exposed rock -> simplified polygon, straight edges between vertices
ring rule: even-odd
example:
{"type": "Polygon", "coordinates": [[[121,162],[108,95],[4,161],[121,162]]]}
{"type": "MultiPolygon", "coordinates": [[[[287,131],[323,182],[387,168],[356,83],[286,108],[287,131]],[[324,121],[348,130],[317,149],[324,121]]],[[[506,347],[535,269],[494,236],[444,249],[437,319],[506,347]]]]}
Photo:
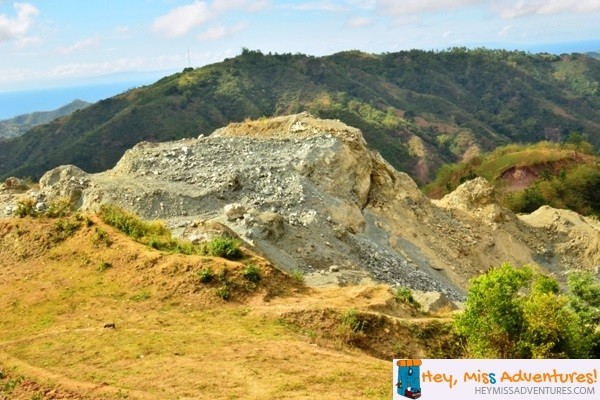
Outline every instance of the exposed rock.
{"type": "MultiPolygon", "coordinates": [[[[304,113],[298,115],[234,124],[218,130],[211,136],[165,143],[141,143],[129,150],[112,170],[90,175],[73,166],[60,167],[43,175],[40,192],[30,191],[29,195],[38,202],[67,197],[83,209],[96,209],[101,203],[114,203],[133,211],[148,219],[164,219],[179,234],[197,242],[209,239],[217,223],[255,246],[276,265],[289,271],[299,269],[305,271],[307,282],[349,284],[375,280],[427,292],[432,291],[443,293],[452,300],[463,300],[468,279],[495,265],[510,261],[516,264],[534,263],[559,276],[574,264],[599,266],[599,249],[593,247],[592,230],[578,236],[555,227],[522,219],[497,204],[490,185],[482,179],[468,182],[435,204],[425,197],[410,176],[397,171],[378,154],[368,149],[360,131],[338,121],[320,120],[304,113]],[[337,272],[329,272],[332,265],[339,267],[337,272]]],[[[0,205],[12,206],[15,200],[0,193],[0,205]]],[[[595,226],[590,220],[585,225],[595,226]]]]}
{"type": "Polygon", "coordinates": [[[275,240],[283,236],[285,232],[285,227],[284,220],[283,216],[277,213],[273,212],[267,211],[258,214],[256,221],[257,226],[259,230],[259,234],[260,238],[265,239],[271,239],[275,240]]]}
{"type": "Polygon", "coordinates": [[[499,205],[495,197],[493,185],[483,178],[479,177],[462,184],[453,192],[445,196],[440,200],[434,200],[433,202],[440,207],[448,209],[460,210],[474,215],[491,224],[501,223],[503,220],[511,218],[511,213],[499,205]]]}
{"type": "Polygon", "coordinates": [[[549,253],[550,257],[556,253],[572,260],[572,262],[565,265],[565,268],[574,268],[578,269],[582,268],[594,271],[600,264],[600,221],[592,218],[584,217],[572,211],[568,210],[555,209],[548,206],[543,206],[531,214],[518,216],[520,219],[533,226],[544,229],[549,236],[553,236],[560,237],[560,242],[555,246],[541,250],[542,253],[549,253]]]}
{"type": "Polygon", "coordinates": [[[89,184],[89,180],[88,175],[84,171],[77,167],[72,165],[67,165],[58,167],[45,173],[40,180],[40,194],[44,197],[56,200],[66,200],[77,206],[81,205],[81,199],[83,191],[89,184]]]}
{"type": "Polygon", "coordinates": [[[223,224],[212,221],[194,221],[185,226],[182,231],[182,236],[184,236],[194,244],[198,244],[209,241],[216,237],[237,237],[237,234],[223,224]]]}
{"type": "Polygon", "coordinates": [[[29,186],[22,180],[18,178],[14,177],[8,177],[0,188],[1,191],[25,191],[29,189],[29,186]]]}
{"type": "Polygon", "coordinates": [[[444,293],[436,292],[429,292],[413,291],[413,296],[416,301],[420,304],[423,311],[428,312],[451,311],[457,310],[459,307],[447,297],[444,293]]]}
{"type": "Polygon", "coordinates": [[[237,219],[243,218],[245,213],[246,213],[246,207],[242,205],[237,203],[232,203],[234,204],[228,204],[224,206],[224,213],[228,221],[233,221],[237,219]]]}

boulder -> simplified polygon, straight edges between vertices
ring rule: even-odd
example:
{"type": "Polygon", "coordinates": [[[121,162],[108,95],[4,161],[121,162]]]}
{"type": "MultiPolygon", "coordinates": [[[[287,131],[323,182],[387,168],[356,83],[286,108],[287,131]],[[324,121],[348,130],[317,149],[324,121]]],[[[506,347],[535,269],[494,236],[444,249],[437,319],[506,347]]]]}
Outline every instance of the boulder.
{"type": "Polygon", "coordinates": [[[11,191],[25,191],[29,189],[29,186],[22,180],[18,178],[14,177],[10,177],[5,180],[5,181],[1,188],[2,190],[11,191]]]}
{"type": "Polygon", "coordinates": [[[235,220],[243,218],[247,210],[246,207],[238,203],[231,203],[233,204],[229,204],[225,205],[223,210],[226,217],[228,221],[235,221],[235,220]]]}
{"type": "Polygon", "coordinates": [[[56,168],[45,173],[40,180],[40,193],[50,202],[61,200],[65,200],[76,206],[80,206],[83,190],[89,186],[89,175],[79,168],[73,165],[64,165],[56,168]]]}
{"type": "Polygon", "coordinates": [[[416,301],[421,305],[423,311],[428,312],[451,311],[457,310],[458,306],[452,301],[443,293],[437,292],[431,292],[413,291],[413,296],[416,301]]]}

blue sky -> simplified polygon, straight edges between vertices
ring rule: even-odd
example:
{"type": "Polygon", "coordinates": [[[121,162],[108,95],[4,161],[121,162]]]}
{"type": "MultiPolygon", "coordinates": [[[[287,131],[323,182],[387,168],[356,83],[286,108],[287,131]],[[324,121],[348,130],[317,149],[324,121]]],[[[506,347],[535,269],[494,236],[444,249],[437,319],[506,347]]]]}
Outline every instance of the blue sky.
{"type": "Polygon", "coordinates": [[[98,82],[103,79],[122,80],[164,75],[188,66],[188,54],[192,66],[196,67],[238,55],[243,47],[269,52],[299,52],[316,55],[330,54],[341,50],[356,49],[376,53],[415,48],[426,49],[442,49],[455,46],[561,51],[561,44],[578,42],[577,51],[600,50],[600,0],[339,0],[205,0],[32,0],[14,1],[0,0],[0,91],[25,89],[35,87],[70,85],[76,82],[98,82]]]}

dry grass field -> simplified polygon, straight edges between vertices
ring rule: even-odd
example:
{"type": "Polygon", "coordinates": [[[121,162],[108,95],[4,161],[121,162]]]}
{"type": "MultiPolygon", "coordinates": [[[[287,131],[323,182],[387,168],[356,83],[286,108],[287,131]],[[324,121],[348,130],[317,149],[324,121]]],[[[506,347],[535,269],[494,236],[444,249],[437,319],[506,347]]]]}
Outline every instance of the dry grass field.
{"type": "Polygon", "coordinates": [[[317,289],[305,287],[301,281],[278,270],[267,261],[245,248],[243,258],[235,262],[216,257],[174,254],[158,251],[134,241],[93,216],[76,215],[60,219],[32,218],[0,220],[0,399],[314,399],[389,399],[391,394],[391,357],[431,356],[433,351],[444,351],[448,334],[446,320],[426,317],[412,306],[395,300],[392,292],[384,286],[317,289]],[[260,279],[249,280],[244,273],[250,263],[259,269],[260,279]],[[211,280],[200,279],[204,271],[211,271],[211,280]],[[420,339],[416,340],[406,340],[406,335],[420,339]]]}

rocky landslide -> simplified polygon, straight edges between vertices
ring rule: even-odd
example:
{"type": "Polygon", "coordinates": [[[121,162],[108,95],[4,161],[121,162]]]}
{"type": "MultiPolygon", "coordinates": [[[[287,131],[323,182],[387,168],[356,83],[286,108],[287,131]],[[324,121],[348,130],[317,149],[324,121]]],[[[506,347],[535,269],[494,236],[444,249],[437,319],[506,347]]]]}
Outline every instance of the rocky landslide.
{"type": "Polygon", "coordinates": [[[528,216],[517,216],[497,204],[491,186],[481,179],[465,183],[453,193],[434,203],[423,195],[409,176],[394,169],[379,154],[368,149],[360,131],[337,121],[317,119],[304,113],[292,116],[234,124],[216,131],[210,136],[165,143],[141,143],[129,150],[112,170],[97,174],[88,174],[73,166],[63,166],[48,172],[41,180],[39,189],[20,194],[13,187],[0,192],[5,214],[11,214],[18,195],[34,197],[40,209],[53,199],[68,198],[83,210],[93,210],[103,203],[118,204],[149,219],[163,219],[180,235],[196,241],[206,239],[205,227],[214,222],[222,223],[262,252],[274,263],[285,270],[301,269],[311,284],[340,284],[380,281],[424,291],[442,292],[452,299],[462,299],[469,278],[505,261],[536,264],[561,278],[565,270],[573,268],[596,268],[600,264],[599,247],[600,227],[598,222],[567,211],[543,208],[528,216]]]}

